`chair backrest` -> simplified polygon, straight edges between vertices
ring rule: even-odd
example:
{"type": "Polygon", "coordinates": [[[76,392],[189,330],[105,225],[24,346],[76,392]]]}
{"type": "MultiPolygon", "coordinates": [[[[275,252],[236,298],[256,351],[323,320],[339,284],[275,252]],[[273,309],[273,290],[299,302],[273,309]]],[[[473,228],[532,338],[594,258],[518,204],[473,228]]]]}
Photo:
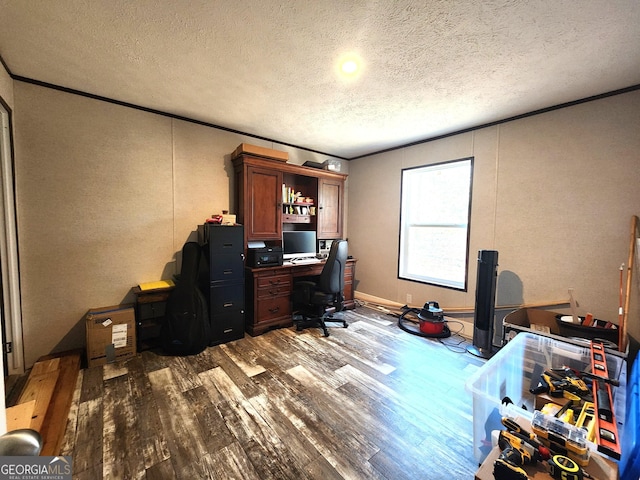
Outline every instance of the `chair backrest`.
{"type": "Polygon", "coordinates": [[[320,290],[326,293],[331,293],[335,294],[343,292],[344,287],[344,275],[345,267],[348,255],[348,244],[346,240],[333,240],[328,258],[319,277],[317,284],[320,290]]]}

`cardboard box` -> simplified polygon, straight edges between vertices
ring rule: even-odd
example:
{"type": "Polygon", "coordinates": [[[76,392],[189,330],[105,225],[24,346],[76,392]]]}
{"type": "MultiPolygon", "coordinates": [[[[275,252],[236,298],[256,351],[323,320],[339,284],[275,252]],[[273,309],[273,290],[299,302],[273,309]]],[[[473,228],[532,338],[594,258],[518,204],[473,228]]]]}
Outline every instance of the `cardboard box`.
{"type": "Polygon", "coordinates": [[[286,162],[288,159],[288,153],[281,151],[253,145],[244,143],[242,143],[235,149],[231,156],[232,160],[237,157],[244,153],[262,157],[270,158],[286,162]]]}
{"type": "Polygon", "coordinates": [[[134,307],[128,305],[116,305],[114,306],[90,309],[85,316],[86,332],[86,342],[88,366],[92,367],[127,359],[136,355],[136,336],[134,307]]]}
{"type": "MultiPolygon", "coordinates": [[[[505,316],[503,323],[503,343],[513,338],[513,331],[520,331],[545,335],[550,334],[571,339],[584,339],[589,340],[595,338],[611,342],[611,345],[604,345],[608,348],[617,348],[618,340],[618,328],[585,327],[581,325],[565,322],[559,319],[565,315],[555,312],[532,308],[522,308],[514,311],[505,316]]],[[[602,320],[595,320],[600,324],[605,324],[606,322],[602,320]]],[[[584,321],[584,316],[579,318],[584,321]]]]}
{"type": "Polygon", "coordinates": [[[560,335],[560,331],[556,319],[557,312],[548,311],[539,309],[529,308],[520,308],[506,315],[504,319],[504,324],[507,324],[524,327],[536,331],[545,331],[548,329],[547,333],[558,335],[560,335]]]}

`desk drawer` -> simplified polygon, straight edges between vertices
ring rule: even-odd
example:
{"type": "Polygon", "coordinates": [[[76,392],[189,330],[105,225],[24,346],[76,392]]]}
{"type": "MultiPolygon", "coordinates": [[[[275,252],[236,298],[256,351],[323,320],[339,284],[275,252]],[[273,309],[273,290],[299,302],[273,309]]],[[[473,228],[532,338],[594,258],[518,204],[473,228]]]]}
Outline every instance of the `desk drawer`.
{"type": "Polygon", "coordinates": [[[353,265],[348,263],[345,267],[344,275],[345,281],[345,282],[349,281],[353,281],[354,272],[354,268],[353,265]]]}
{"type": "Polygon", "coordinates": [[[275,297],[268,299],[264,299],[258,300],[258,310],[256,319],[257,323],[268,321],[275,318],[291,316],[291,305],[289,296],[281,296],[279,297],[275,297]]]}
{"type": "Polygon", "coordinates": [[[295,277],[308,276],[315,276],[320,275],[324,267],[324,263],[318,263],[320,264],[303,265],[299,265],[295,266],[293,270],[293,274],[295,277]]]}
{"type": "Polygon", "coordinates": [[[268,299],[273,298],[279,296],[283,296],[290,297],[291,293],[291,284],[285,284],[280,286],[274,286],[266,287],[258,289],[257,294],[257,300],[268,299]]]}
{"type": "Polygon", "coordinates": [[[259,289],[266,289],[274,287],[283,288],[287,288],[290,292],[292,280],[290,275],[274,275],[272,276],[260,276],[257,280],[257,284],[259,289]]]}

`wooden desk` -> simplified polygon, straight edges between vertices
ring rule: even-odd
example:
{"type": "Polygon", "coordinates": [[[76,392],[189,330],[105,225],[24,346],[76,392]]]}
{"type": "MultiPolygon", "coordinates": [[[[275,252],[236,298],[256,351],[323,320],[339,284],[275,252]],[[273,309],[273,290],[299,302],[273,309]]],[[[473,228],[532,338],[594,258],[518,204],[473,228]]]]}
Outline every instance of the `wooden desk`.
{"type": "MultiPolygon", "coordinates": [[[[272,328],[292,326],[292,311],[291,296],[294,280],[303,277],[314,277],[320,275],[324,266],[324,262],[314,264],[286,265],[273,267],[247,268],[245,272],[246,290],[246,298],[245,327],[247,332],[253,336],[259,335],[272,328]]],[[[345,309],[355,309],[354,290],[354,284],[356,259],[348,259],[345,269],[344,301],[345,309]]]]}

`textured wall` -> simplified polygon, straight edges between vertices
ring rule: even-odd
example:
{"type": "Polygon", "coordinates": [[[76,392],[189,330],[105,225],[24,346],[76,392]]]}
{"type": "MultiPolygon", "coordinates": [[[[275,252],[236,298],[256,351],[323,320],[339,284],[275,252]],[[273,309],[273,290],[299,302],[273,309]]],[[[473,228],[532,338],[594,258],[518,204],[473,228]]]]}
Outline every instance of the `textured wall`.
{"type": "MultiPolygon", "coordinates": [[[[416,303],[437,299],[445,306],[473,306],[475,290],[475,257],[477,250],[496,248],[500,253],[500,274],[512,282],[498,291],[498,298],[510,302],[516,297],[511,287],[521,281],[523,299],[527,302],[566,300],[568,287],[574,287],[580,306],[603,318],[616,318],[618,269],[627,259],[629,216],[639,213],[638,171],[640,92],[633,92],[348,163],[348,211],[350,251],[357,259],[357,290],[404,303],[409,292],[416,303]],[[469,290],[465,293],[397,280],[397,259],[400,168],[469,156],[475,155],[474,189],[469,290]]],[[[25,354],[27,367],[43,354],[84,345],[82,318],[87,309],[132,300],[130,289],[135,284],[171,275],[177,267],[176,255],[204,218],[229,206],[232,193],[229,153],[241,142],[273,146],[251,138],[14,81],[14,103],[17,203],[25,354]]],[[[292,163],[324,160],[311,153],[287,147],[292,163]]],[[[640,337],[636,312],[630,330],[640,337]]],[[[637,313],[637,292],[631,303],[637,313]]]]}
{"type": "MultiPolygon", "coordinates": [[[[373,157],[350,162],[351,192],[349,210],[351,252],[358,258],[358,291],[405,304],[408,292],[416,305],[434,299],[446,307],[474,307],[477,259],[479,249],[499,250],[498,304],[567,301],[569,287],[573,288],[582,313],[589,311],[598,317],[618,322],[619,265],[627,262],[631,216],[640,214],[640,171],[638,164],[640,145],[640,92],[632,92],[551,112],[373,157]],[[398,227],[401,168],[467,157],[475,156],[471,227],[469,280],[467,293],[397,279],[398,227]]],[[[639,300],[636,269],[631,301],[630,332],[640,338],[639,300]]],[[[429,192],[425,192],[425,204],[429,198],[429,192]]]]}
{"type": "MultiPolygon", "coordinates": [[[[83,346],[85,333],[82,317],[88,309],[133,301],[131,287],[139,283],[170,277],[181,267],[179,255],[184,242],[195,238],[197,226],[212,214],[231,209],[233,191],[230,153],[242,142],[283,149],[278,145],[223,131],[20,82],[14,82],[15,106],[15,170],[25,355],[27,368],[39,357],[48,353],[83,346]]],[[[292,164],[324,160],[309,152],[288,148],[292,164]]]]}

